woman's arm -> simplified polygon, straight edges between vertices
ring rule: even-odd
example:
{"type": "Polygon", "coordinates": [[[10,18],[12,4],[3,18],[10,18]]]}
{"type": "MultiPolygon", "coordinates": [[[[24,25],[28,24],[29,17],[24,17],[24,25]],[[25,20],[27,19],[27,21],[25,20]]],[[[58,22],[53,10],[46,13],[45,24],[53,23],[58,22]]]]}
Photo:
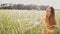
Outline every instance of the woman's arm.
{"type": "Polygon", "coordinates": [[[33,25],[26,28],[25,31],[26,31],[32,28],[39,28],[41,26],[39,25],[44,23],[42,22],[46,19],[44,18],[43,17],[40,21],[40,22],[33,23],[33,25]]]}
{"type": "Polygon", "coordinates": [[[43,17],[40,21],[41,25],[44,21],[45,23],[45,17],[43,17]]]}
{"type": "Polygon", "coordinates": [[[41,24],[44,24],[45,22],[45,17],[43,17],[37,25],[36,24],[34,28],[39,28],[41,24]]]}

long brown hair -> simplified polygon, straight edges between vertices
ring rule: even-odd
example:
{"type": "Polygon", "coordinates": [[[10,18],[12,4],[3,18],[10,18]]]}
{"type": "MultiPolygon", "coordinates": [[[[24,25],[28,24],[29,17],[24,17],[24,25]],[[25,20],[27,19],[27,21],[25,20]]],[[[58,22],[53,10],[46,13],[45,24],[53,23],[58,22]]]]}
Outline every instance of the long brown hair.
{"type": "MultiPolygon", "coordinates": [[[[51,25],[56,25],[55,15],[55,11],[53,7],[49,7],[48,9],[47,7],[47,10],[50,9],[50,14],[52,14],[48,16],[47,11],[46,12],[46,21],[47,27],[50,29],[55,27],[51,25]],[[51,26],[53,27],[48,27],[51,26]]],[[[49,11],[48,10],[48,12],[49,12],[49,11]]]]}

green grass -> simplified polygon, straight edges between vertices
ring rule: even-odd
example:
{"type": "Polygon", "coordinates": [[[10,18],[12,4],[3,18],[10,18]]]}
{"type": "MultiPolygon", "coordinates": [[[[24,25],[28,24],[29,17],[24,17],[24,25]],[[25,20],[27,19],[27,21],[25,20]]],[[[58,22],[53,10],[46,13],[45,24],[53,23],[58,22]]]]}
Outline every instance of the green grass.
{"type": "MultiPolygon", "coordinates": [[[[43,16],[44,18],[45,12],[46,11],[39,11],[29,10],[31,11],[27,10],[0,10],[0,34],[41,34],[42,28],[43,30],[43,25],[41,24],[39,28],[34,28],[28,29],[26,32],[25,30],[31,26],[33,26],[34,23],[36,23],[40,22],[40,20],[43,16]]],[[[56,11],[55,14],[56,12],[56,18],[58,21],[59,22],[60,22],[60,15],[60,11],[56,11]]],[[[59,26],[60,26],[60,23],[59,24],[58,22],[59,26]]]]}

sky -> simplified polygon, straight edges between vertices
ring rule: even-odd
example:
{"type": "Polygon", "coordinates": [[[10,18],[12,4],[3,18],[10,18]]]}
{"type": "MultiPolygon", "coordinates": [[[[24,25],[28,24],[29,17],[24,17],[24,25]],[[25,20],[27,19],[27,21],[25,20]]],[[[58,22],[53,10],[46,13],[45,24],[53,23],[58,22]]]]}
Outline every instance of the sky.
{"type": "Polygon", "coordinates": [[[60,0],[0,0],[0,4],[3,3],[8,3],[19,4],[26,4],[24,5],[31,4],[42,5],[47,5],[52,6],[56,9],[60,9],[60,0]]]}

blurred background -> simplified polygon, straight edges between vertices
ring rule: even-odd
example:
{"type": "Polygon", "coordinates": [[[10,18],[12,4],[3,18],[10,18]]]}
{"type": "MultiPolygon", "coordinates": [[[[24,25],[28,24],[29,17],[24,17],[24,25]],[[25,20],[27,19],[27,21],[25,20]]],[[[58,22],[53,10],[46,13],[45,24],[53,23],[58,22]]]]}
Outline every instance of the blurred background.
{"type": "MultiPolygon", "coordinates": [[[[41,23],[40,25],[40,21],[46,14],[45,15],[46,12],[46,8],[50,6],[54,7],[55,11],[56,21],[57,19],[58,26],[60,29],[60,0],[0,0],[0,34],[41,34],[43,29],[43,28],[47,27],[45,25],[41,23]]],[[[54,29],[53,34],[58,34],[60,31],[56,29],[54,29]],[[59,32],[58,33],[58,31],[59,31],[59,32]]]]}
{"type": "Polygon", "coordinates": [[[29,10],[34,9],[38,10],[42,9],[46,9],[48,6],[52,6],[56,9],[60,9],[60,3],[59,5],[60,1],[60,0],[0,0],[0,9],[3,8],[4,10],[4,8],[7,9],[28,9],[29,10]],[[7,8],[5,8],[5,7],[6,7],[7,8]]]}

